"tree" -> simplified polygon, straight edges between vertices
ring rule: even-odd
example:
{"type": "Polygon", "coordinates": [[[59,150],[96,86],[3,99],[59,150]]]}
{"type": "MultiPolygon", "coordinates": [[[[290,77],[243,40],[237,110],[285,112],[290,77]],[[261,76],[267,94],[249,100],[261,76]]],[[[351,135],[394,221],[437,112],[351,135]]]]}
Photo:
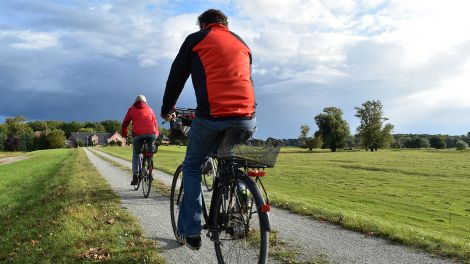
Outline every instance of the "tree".
{"type": "Polygon", "coordinates": [[[299,146],[303,148],[306,148],[307,146],[308,136],[309,130],[310,132],[310,127],[307,125],[302,125],[300,129],[301,129],[299,139],[299,146]]]}
{"type": "Polygon", "coordinates": [[[42,149],[46,149],[50,146],[49,145],[46,132],[42,133],[38,136],[35,137],[33,141],[33,149],[36,150],[42,149]]]}
{"type": "Polygon", "coordinates": [[[84,127],[84,123],[83,125],[82,123],[73,121],[73,122],[68,123],[64,122],[60,128],[60,129],[64,131],[66,138],[68,138],[71,134],[73,132],[78,132],[80,128],[84,127]]]}
{"type": "Polygon", "coordinates": [[[456,149],[462,151],[467,149],[469,145],[465,142],[461,140],[458,140],[455,144],[456,149]]]}
{"type": "Polygon", "coordinates": [[[4,145],[7,138],[7,126],[4,124],[0,124],[0,151],[1,151],[5,150],[4,145]]]}
{"type": "Polygon", "coordinates": [[[34,131],[27,125],[25,117],[19,115],[13,118],[6,118],[5,122],[7,129],[7,150],[17,151],[21,150],[22,151],[29,151],[33,149],[34,131]]]}
{"type": "Polygon", "coordinates": [[[363,107],[355,107],[356,111],[356,115],[354,115],[360,119],[360,125],[357,129],[358,135],[359,133],[361,139],[361,143],[365,148],[367,150],[376,151],[380,148],[385,146],[387,142],[391,139],[391,133],[393,129],[393,125],[387,124],[383,128],[383,122],[389,119],[383,116],[383,107],[380,101],[376,100],[377,101],[367,101],[361,105],[363,107]]]}
{"type": "Polygon", "coordinates": [[[444,149],[446,148],[446,144],[444,140],[441,136],[433,136],[429,139],[430,147],[438,149],[444,149]]]}
{"type": "Polygon", "coordinates": [[[29,122],[28,124],[33,130],[34,131],[46,131],[48,128],[48,126],[46,122],[42,121],[35,121],[33,122],[29,122]]]}
{"type": "Polygon", "coordinates": [[[84,127],[93,129],[93,132],[100,133],[105,133],[106,131],[105,127],[101,124],[97,122],[86,122],[84,127]]]}
{"type": "Polygon", "coordinates": [[[48,149],[49,148],[53,149],[58,148],[63,148],[66,146],[65,141],[65,132],[59,129],[55,129],[51,131],[47,134],[48,149]]]}
{"type": "Polygon", "coordinates": [[[446,135],[445,137],[445,141],[447,148],[454,148],[457,141],[457,139],[453,137],[446,135]]]}
{"type": "Polygon", "coordinates": [[[325,107],[323,112],[318,115],[314,118],[317,125],[319,129],[318,132],[322,139],[325,147],[331,149],[332,152],[336,152],[337,148],[341,148],[345,146],[347,139],[350,135],[349,126],[346,121],[342,117],[343,111],[336,107],[325,107]]]}
{"type": "Polygon", "coordinates": [[[79,127],[78,132],[83,132],[94,133],[96,132],[94,128],[80,128],[79,127]]]}
{"type": "Polygon", "coordinates": [[[104,128],[106,132],[111,133],[120,132],[121,130],[121,122],[120,122],[116,120],[104,120],[106,121],[101,121],[100,123],[104,128]]]}
{"type": "Polygon", "coordinates": [[[313,139],[311,140],[312,142],[311,144],[313,148],[321,148],[322,144],[323,144],[323,140],[320,133],[316,133],[318,132],[318,130],[314,135],[313,139]]]}
{"type": "Polygon", "coordinates": [[[395,139],[392,134],[392,133],[394,126],[391,124],[386,124],[382,130],[381,135],[382,142],[381,140],[381,146],[385,148],[389,148],[395,143],[395,139]]]}

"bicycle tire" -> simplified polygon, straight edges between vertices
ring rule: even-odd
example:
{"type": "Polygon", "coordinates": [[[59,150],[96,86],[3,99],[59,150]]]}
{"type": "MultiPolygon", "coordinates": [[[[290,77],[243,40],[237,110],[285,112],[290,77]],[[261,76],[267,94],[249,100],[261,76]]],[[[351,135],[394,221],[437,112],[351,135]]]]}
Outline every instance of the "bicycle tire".
{"type": "Polygon", "coordinates": [[[149,194],[151,189],[152,181],[150,178],[151,173],[150,170],[150,169],[152,166],[150,157],[145,157],[143,160],[142,173],[143,171],[142,184],[142,188],[143,194],[145,198],[148,198],[149,194]]]}
{"type": "MultiPolygon", "coordinates": [[[[183,199],[184,193],[183,184],[183,180],[182,165],[179,165],[174,174],[171,187],[170,196],[170,215],[173,232],[176,239],[180,244],[184,244],[178,234],[177,225],[178,218],[179,212],[179,206],[183,199]]],[[[206,222],[208,221],[208,214],[207,207],[204,196],[202,190],[202,185],[201,187],[202,212],[203,217],[206,222]]]]}
{"type": "Polygon", "coordinates": [[[205,172],[203,172],[203,176],[204,184],[206,188],[207,191],[210,192],[213,190],[214,181],[217,169],[217,167],[216,160],[211,158],[210,157],[212,167],[209,171],[205,172]]]}
{"type": "Polygon", "coordinates": [[[264,202],[259,189],[254,181],[245,175],[230,181],[227,185],[220,187],[227,189],[222,189],[215,204],[217,209],[214,214],[211,223],[216,223],[218,231],[213,234],[213,238],[218,263],[266,263],[268,255],[269,231],[269,218],[267,214],[259,211],[264,202]],[[240,194],[241,186],[245,186],[246,202],[246,207],[245,207],[240,194]]]}
{"type": "Polygon", "coordinates": [[[137,184],[133,186],[135,191],[137,191],[139,189],[141,182],[142,176],[141,171],[142,173],[142,158],[140,155],[139,160],[139,174],[137,176],[137,184]]]}
{"type": "Polygon", "coordinates": [[[179,213],[179,206],[182,201],[183,197],[183,182],[182,165],[179,165],[174,174],[171,188],[170,197],[170,214],[172,227],[174,235],[177,241],[181,244],[183,244],[183,242],[180,238],[177,231],[177,221],[179,213]]]}

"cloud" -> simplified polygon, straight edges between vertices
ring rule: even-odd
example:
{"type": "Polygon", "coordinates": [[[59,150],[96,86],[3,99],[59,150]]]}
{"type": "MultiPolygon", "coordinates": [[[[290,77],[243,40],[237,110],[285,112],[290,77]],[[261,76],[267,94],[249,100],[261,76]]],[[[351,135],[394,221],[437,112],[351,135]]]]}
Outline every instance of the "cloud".
{"type": "MultiPolygon", "coordinates": [[[[198,29],[196,23],[197,16],[208,7],[218,8],[229,14],[229,28],[242,37],[253,52],[253,75],[258,104],[259,137],[297,137],[301,124],[309,124],[314,128],[313,117],[328,106],[341,107],[354,133],[357,120],[354,116],[354,106],[360,106],[364,101],[379,99],[384,103],[385,114],[396,127],[395,132],[466,133],[466,129],[459,123],[470,122],[470,116],[460,114],[470,109],[466,99],[470,95],[465,85],[469,83],[470,37],[470,18],[467,14],[470,3],[454,0],[445,1],[323,0],[246,0],[234,1],[226,0],[196,1],[189,7],[185,1],[4,1],[0,3],[0,87],[0,116],[22,114],[35,119],[93,120],[114,118],[119,119],[136,94],[145,93],[158,111],[171,63],[185,37],[198,29]]],[[[179,102],[183,106],[194,106],[194,94],[189,80],[179,102]]]]}
{"type": "Polygon", "coordinates": [[[18,49],[35,50],[39,50],[55,46],[58,42],[57,36],[51,33],[39,32],[35,32],[23,30],[0,30],[0,40],[7,42],[10,47],[18,49]]]}

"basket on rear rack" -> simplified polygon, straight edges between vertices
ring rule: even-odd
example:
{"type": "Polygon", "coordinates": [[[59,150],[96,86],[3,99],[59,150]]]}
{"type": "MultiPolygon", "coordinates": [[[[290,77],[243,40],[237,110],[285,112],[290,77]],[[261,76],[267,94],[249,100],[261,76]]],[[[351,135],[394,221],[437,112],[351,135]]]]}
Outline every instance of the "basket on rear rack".
{"type": "Polygon", "coordinates": [[[222,158],[234,158],[243,160],[247,161],[247,167],[260,165],[268,167],[274,167],[280,149],[283,145],[281,141],[275,140],[270,139],[265,141],[252,139],[239,144],[233,144],[233,140],[228,140],[227,141],[225,137],[220,144],[217,153],[217,157],[222,158]]]}

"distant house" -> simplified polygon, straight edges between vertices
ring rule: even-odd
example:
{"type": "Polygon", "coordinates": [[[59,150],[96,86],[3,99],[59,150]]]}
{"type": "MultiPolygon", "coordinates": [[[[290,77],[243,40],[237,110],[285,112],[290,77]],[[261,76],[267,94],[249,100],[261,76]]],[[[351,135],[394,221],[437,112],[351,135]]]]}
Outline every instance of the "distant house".
{"type": "Polygon", "coordinates": [[[43,134],[46,134],[46,131],[35,131],[34,134],[35,139],[36,138],[40,138],[43,134]]]}
{"type": "Polygon", "coordinates": [[[118,132],[112,133],[103,133],[81,132],[72,132],[67,141],[67,145],[70,147],[87,146],[104,146],[110,144],[112,142],[116,142],[120,141],[122,146],[126,146],[126,139],[121,136],[118,132]]]}
{"type": "Polygon", "coordinates": [[[161,145],[166,145],[167,147],[170,143],[170,138],[163,134],[162,135],[161,145]]]}

